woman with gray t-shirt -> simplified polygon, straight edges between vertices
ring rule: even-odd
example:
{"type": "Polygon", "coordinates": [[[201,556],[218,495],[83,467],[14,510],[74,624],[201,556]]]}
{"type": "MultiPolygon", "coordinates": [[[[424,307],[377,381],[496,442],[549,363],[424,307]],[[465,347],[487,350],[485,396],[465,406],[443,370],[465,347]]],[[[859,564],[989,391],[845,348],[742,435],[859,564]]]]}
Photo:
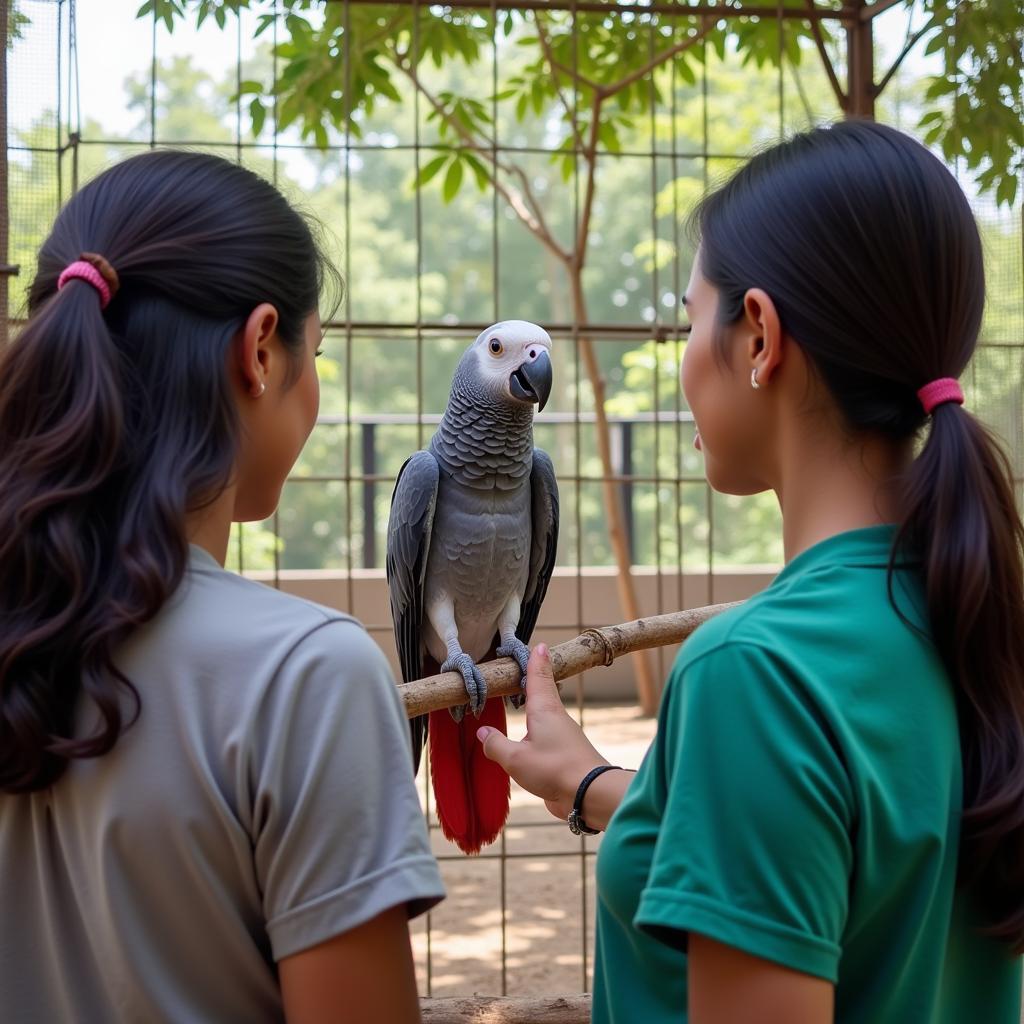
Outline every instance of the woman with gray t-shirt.
{"type": "Polygon", "coordinates": [[[385,658],[354,619],[224,572],[230,525],[267,518],[316,419],[320,395],[314,363],[322,330],[315,310],[326,265],[308,226],[270,184],[243,168],[209,155],[163,151],[134,157],[101,174],[66,205],[41,250],[26,324],[0,358],[0,986],[3,1019],[15,1021],[320,1021],[406,1024],[419,1016],[407,921],[444,896],[414,788],[405,717],[385,658]]]}

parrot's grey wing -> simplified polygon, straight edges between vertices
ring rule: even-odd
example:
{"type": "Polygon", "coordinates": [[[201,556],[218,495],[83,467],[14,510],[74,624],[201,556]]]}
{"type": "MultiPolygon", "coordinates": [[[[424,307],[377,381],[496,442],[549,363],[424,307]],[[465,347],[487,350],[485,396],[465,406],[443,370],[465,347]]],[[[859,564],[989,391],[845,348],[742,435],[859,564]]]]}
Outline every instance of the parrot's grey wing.
{"type": "Polygon", "coordinates": [[[534,449],[531,477],[532,531],[529,575],[521,609],[516,635],[523,643],[528,643],[536,624],[554,567],[557,545],[559,521],[559,501],[556,477],[551,459],[543,450],[534,449]]]}
{"type": "MultiPolygon", "coordinates": [[[[396,644],[403,678],[406,682],[419,678],[422,673],[421,633],[424,609],[424,584],[437,496],[439,468],[436,459],[429,451],[419,451],[410,457],[400,470],[393,494],[388,527],[386,571],[396,644]]],[[[417,768],[426,733],[426,715],[410,722],[414,757],[417,768]]]]}

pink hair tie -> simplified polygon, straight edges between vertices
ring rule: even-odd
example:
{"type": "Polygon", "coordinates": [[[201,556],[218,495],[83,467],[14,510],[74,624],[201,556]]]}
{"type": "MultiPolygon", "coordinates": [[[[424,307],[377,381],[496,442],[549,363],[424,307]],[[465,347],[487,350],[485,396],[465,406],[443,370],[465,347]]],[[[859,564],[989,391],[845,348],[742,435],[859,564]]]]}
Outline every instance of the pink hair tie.
{"type": "Polygon", "coordinates": [[[106,308],[112,297],[112,290],[98,269],[90,263],[83,260],[77,260],[68,265],[59,276],[57,286],[58,291],[62,289],[69,280],[78,279],[85,281],[93,286],[100,294],[101,310],[106,308]]]}
{"type": "Polygon", "coordinates": [[[938,379],[926,385],[917,391],[917,395],[924,409],[926,415],[931,415],[934,409],[940,405],[950,402],[954,402],[960,405],[964,404],[964,395],[957,379],[947,377],[938,379]]]}

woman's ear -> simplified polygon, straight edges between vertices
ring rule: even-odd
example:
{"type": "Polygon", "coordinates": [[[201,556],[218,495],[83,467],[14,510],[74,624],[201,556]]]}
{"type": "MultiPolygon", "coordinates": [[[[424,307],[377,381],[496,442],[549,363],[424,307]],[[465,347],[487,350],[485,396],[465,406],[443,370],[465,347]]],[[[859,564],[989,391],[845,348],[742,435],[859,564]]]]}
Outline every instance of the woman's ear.
{"type": "Polygon", "coordinates": [[[747,337],[746,354],[750,370],[756,371],[756,378],[759,384],[767,384],[782,362],[784,355],[784,339],[777,310],[773,301],[763,289],[753,288],[745,293],[743,307],[743,321],[747,337]]]}
{"type": "Polygon", "coordinates": [[[276,308],[268,303],[261,303],[252,310],[242,329],[236,347],[243,390],[254,398],[262,395],[273,369],[272,363],[276,354],[269,343],[275,336],[278,324],[278,314],[276,308]]]}

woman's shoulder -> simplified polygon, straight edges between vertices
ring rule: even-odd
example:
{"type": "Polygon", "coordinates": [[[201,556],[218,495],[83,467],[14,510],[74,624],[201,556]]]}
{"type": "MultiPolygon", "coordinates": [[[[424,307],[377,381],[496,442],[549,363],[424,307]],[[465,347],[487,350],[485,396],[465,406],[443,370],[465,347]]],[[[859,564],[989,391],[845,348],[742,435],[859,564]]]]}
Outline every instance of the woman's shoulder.
{"type": "Polygon", "coordinates": [[[695,663],[724,650],[733,650],[747,646],[760,647],[767,639],[763,625],[763,615],[766,609],[771,613],[773,600],[769,589],[753,596],[742,603],[727,609],[707,620],[686,640],[679,652],[675,665],[675,674],[695,663]]]}
{"type": "Polygon", "coordinates": [[[359,621],[347,613],[300,598],[225,570],[210,558],[194,555],[179,589],[155,618],[135,633],[124,646],[123,661],[141,682],[152,678],[157,687],[171,674],[187,689],[200,688],[208,698],[230,693],[232,701],[258,700],[270,685],[279,690],[314,674],[326,674],[342,685],[346,679],[364,679],[369,675],[393,683],[386,657],[359,621]]]}
{"type": "Polygon", "coordinates": [[[681,668],[720,648],[746,648],[760,650],[773,663],[792,666],[816,676],[826,665],[830,672],[836,669],[837,656],[847,653],[868,654],[867,665],[892,661],[913,664],[918,668],[936,669],[935,652],[930,640],[921,579],[911,567],[900,564],[890,578],[884,551],[871,559],[826,559],[826,551],[811,551],[812,562],[801,565],[800,559],[782,571],[766,589],[703,624],[684,645],[677,663],[681,668]]]}
{"type": "Polygon", "coordinates": [[[765,713],[773,707],[803,707],[811,717],[830,723],[830,730],[903,733],[907,722],[924,722],[931,734],[949,734],[955,721],[949,679],[920,613],[916,581],[897,574],[890,597],[885,562],[876,567],[820,566],[795,578],[790,576],[703,624],[680,649],[669,682],[678,708],[708,699],[728,701],[735,713],[765,713]]]}
{"type": "Polygon", "coordinates": [[[172,603],[184,616],[192,619],[196,628],[214,630],[224,635],[237,630],[247,633],[259,632],[262,636],[310,632],[329,623],[346,623],[362,632],[364,627],[355,617],[343,611],[314,602],[223,568],[203,552],[193,548],[188,570],[180,592],[172,603]]]}

